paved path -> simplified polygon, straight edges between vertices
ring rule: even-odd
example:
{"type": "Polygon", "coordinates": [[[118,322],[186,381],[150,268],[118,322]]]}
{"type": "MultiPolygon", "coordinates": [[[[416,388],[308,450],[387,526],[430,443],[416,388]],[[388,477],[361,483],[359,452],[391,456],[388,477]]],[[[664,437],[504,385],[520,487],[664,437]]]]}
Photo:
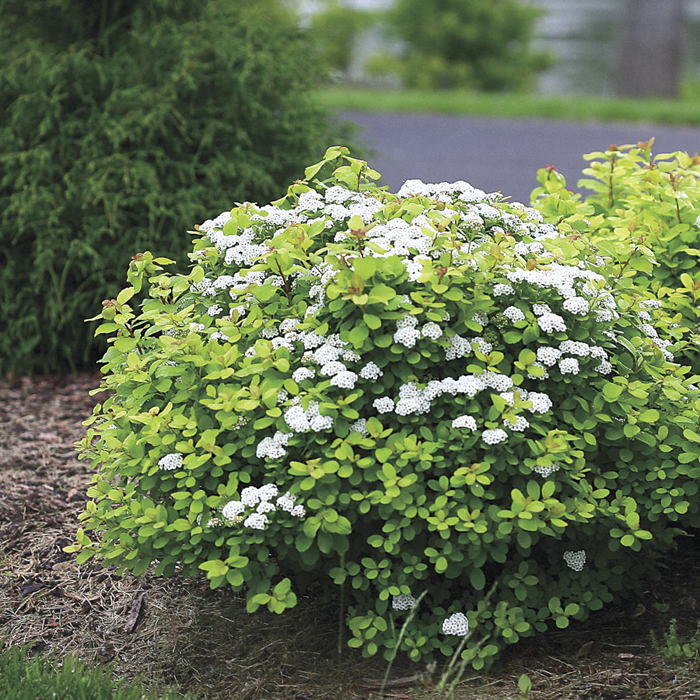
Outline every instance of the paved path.
{"type": "Polygon", "coordinates": [[[540,120],[492,119],[426,114],[342,112],[341,116],[360,125],[363,140],[376,151],[369,164],[383,174],[382,182],[395,192],[406,179],[417,178],[430,182],[465,180],[486,191],[500,191],[514,200],[529,203],[530,192],[537,186],[536,170],[548,164],[554,165],[566,177],[568,186],[573,190],[586,164],[581,154],[604,149],[611,144],[637,143],[655,137],[654,154],[680,150],[692,152],[700,151],[700,128],[678,128],[644,125],[555,122],[540,120]]]}

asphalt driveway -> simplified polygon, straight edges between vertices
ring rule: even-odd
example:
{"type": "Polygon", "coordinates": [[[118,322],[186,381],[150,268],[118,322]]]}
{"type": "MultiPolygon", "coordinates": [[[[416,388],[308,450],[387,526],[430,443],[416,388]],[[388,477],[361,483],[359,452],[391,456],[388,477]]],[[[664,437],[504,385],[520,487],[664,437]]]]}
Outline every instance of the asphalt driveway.
{"type": "Polygon", "coordinates": [[[340,116],[360,126],[362,139],[377,152],[369,163],[384,176],[382,182],[395,192],[406,179],[418,178],[428,182],[464,180],[486,191],[499,191],[515,200],[528,203],[531,190],[537,186],[536,169],[552,164],[566,177],[568,186],[574,189],[586,164],[581,155],[596,150],[604,150],[611,144],[637,143],[655,136],[654,153],[682,150],[694,153],[700,150],[700,129],[639,125],[559,122],[539,120],[492,119],[426,114],[342,112],[340,116]]]}

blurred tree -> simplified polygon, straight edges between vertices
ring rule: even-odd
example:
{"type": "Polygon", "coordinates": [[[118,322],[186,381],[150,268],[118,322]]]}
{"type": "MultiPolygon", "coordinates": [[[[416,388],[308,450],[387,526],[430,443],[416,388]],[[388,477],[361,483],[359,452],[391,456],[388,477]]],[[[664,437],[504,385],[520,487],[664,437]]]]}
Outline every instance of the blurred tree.
{"type": "Polygon", "coordinates": [[[0,329],[0,373],[56,372],[91,367],[104,350],[82,319],[96,314],[102,300],[117,295],[132,254],[147,249],[185,262],[190,245],[187,230],[204,219],[245,200],[265,202],[282,195],[288,182],[303,173],[303,166],[324,152],[329,140],[329,121],[307,95],[322,76],[311,43],[299,27],[296,15],[274,0],[0,0],[0,329]]]}
{"type": "Polygon", "coordinates": [[[311,19],[311,26],[315,41],[319,44],[320,56],[327,68],[341,75],[348,75],[356,39],[359,33],[371,25],[375,18],[376,14],[345,6],[340,0],[324,0],[321,11],[315,12],[311,19]]]}
{"type": "Polygon", "coordinates": [[[625,0],[620,21],[619,46],[615,82],[616,93],[621,96],[638,97],[676,97],[680,94],[685,40],[686,10],[685,0],[625,0]]]}
{"type": "Polygon", "coordinates": [[[515,0],[398,0],[388,14],[389,26],[405,44],[406,49],[396,68],[406,86],[428,88],[470,88],[487,91],[498,91],[528,88],[539,70],[547,66],[551,60],[546,54],[533,52],[530,47],[535,21],[540,11],[515,0]]]}

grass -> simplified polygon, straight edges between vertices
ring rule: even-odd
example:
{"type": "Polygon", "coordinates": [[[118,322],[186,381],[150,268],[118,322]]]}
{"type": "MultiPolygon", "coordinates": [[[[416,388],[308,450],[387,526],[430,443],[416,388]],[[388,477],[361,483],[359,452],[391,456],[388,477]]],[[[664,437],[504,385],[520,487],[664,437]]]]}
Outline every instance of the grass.
{"type": "Polygon", "coordinates": [[[614,122],[651,123],[679,126],[700,126],[700,93],[695,85],[684,87],[684,95],[677,100],[665,99],[627,99],[607,97],[575,96],[542,96],[530,94],[496,94],[450,91],[400,90],[332,86],[316,91],[315,98],[320,105],[334,111],[399,112],[420,112],[485,117],[614,122]]]}

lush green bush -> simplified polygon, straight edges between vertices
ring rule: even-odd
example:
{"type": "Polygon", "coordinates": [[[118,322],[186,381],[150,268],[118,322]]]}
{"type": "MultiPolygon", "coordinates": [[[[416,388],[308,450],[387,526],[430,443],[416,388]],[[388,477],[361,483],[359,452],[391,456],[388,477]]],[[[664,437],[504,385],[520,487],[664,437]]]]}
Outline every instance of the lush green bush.
{"type": "Polygon", "coordinates": [[[562,628],[635,586],[653,571],[657,555],[670,547],[680,527],[700,525],[698,497],[700,392],[673,359],[674,341],[681,337],[650,294],[633,288],[613,257],[591,250],[582,217],[557,229],[533,210],[459,183],[431,185],[409,180],[395,196],[371,184],[378,174],[334,147],[280,201],[263,208],[246,203],[200,225],[189,275],[163,273],[166,261],[144,252],[130,265],[129,285],[103,313],[99,332],[110,335],[103,386],[115,392],[93,415],[81,451],[97,470],[83,519],[95,542],[81,529],[74,550],[80,563],[95,555],[138,575],[155,561],[157,574],[206,572],[212,586],[247,591],[248,609],[286,610],[308,583],[343,587],[352,645],[369,655],[394,650],[406,611],[423,598],[399,645],[415,660],[453,651],[471,628],[464,652],[477,669],[490,662],[503,646],[554,624],[562,628]],[[139,309],[130,305],[143,284],[150,297],[139,309]]]}
{"type": "Polygon", "coordinates": [[[82,321],[96,302],[115,296],[133,251],[152,246],[176,258],[190,246],[185,230],[212,209],[220,209],[237,200],[278,198],[311,157],[319,158],[327,141],[327,120],[305,95],[318,76],[311,46],[292,16],[275,0],[184,3],[180,0],[101,2],[53,0],[48,11],[45,1],[0,0],[3,53],[0,57],[0,271],[0,373],[57,372],[91,366],[106,348],[94,345],[93,330],[82,321]]]}
{"type": "MultiPolygon", "coordinates": [[[[627,247],[627,252],[620,262],[625,268],[622,274],[632,284],[652,290],[663,302],[676,321],[690,330],[696,338],[700,332],[700,157],[683,152],[652,155],[653,139],[635,145],[611,146],[604,152],[594,152],[584,156],[591,164],[582,172],[586,177],[577,184],[592,193],[584,197],[566,190],[566,182],[563,176],[551,168],[538,171],[541,187],[533,192],[533,201],[549,222],[574,213],[587,218],[587,237],[602,250],[619,249],[620,243],[627,247]]],[[[696,373],[700,373],[700,349],[696,343],[689,343],[678,356],[691,365],[696,373]]]]}
{"type": "Polygon", "coordinates": [[[99,668],[92,668],[70,656],[60,660],[55,657],[36,657],[30,660],[27,657],[27,648],[9,647],[0,644],[0,700],[146,700],[150,697],[154,700],[175,700],[184,697],[174,690],[162,690],[158,694],[148,695],[140,684],[125,685],[112,680],[110,671],[99,668]]]}
{"type": "Polygon", "coordinates": [[[405,51],[398,62],[385,57],[386,67],[397,71],[406,87],[449,89],[460,88],[494,91],[520,89],[529,87],[537,73],[550,63],[547,55],[532,51],[530,45],[535,21],[539,11],[516,0],[398,0],[388,12],[388,28],[405,43],[405,51]]]}

